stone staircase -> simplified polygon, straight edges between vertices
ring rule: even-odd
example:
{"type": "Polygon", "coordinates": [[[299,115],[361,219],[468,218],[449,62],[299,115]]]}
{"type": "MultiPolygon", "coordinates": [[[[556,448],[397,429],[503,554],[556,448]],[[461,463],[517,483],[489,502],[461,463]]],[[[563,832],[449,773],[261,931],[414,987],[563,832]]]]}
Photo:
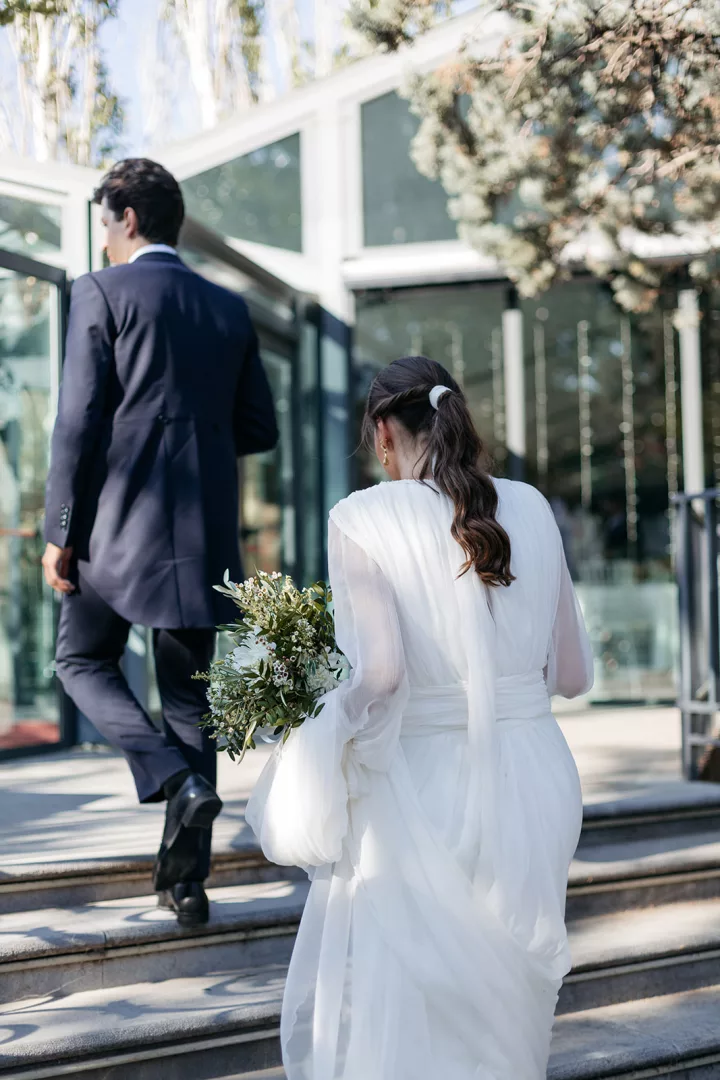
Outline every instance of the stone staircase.
{"type": "MultiPolygon", "coordinates": [[[[283,979],[307,889],[304,879],[268,865],[256,849],[248,845],[216,858],[210,892],[214,918],[206,928],[180,931],[174,919],[153,906],[147,858],[41,866],[26,862],[3,867],[0,876],[0,1080],[50,1080],[66,1076],[84,1080],[280,1080],[278,1031],[283,979]]],[[[668,1076],[675,1080],[720,1078],[720,788],[677,784],[660,798],[588,806],[582,840],[568,886],[568,915],[575,965],[561,992],[549,1080],[641,1080],[668,1076]]]]}

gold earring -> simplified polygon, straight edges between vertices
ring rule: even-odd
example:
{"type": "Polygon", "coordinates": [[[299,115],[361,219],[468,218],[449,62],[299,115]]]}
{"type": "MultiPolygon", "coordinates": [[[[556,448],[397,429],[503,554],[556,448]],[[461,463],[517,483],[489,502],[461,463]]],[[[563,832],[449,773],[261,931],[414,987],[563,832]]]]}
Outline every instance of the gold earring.
{"type": "Polygon", "coordinates": [[[388,449],[386,444],[381,444],[381,448],[383,451],[384,455],[382,463],[383,467],[387,467],[389,463],[388,449]]]}

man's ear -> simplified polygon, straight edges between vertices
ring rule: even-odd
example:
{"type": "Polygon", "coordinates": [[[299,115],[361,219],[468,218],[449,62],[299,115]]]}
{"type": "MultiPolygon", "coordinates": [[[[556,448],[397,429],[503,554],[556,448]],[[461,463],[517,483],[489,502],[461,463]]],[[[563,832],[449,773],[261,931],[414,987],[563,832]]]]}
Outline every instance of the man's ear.
{"type": "Polygon", "coordinates": [[[125,226],[126,235],[128,239],[134,239],[139,235],[138,220],[136,211],[131,206],[124,209],[123,218],[125,226]]]}

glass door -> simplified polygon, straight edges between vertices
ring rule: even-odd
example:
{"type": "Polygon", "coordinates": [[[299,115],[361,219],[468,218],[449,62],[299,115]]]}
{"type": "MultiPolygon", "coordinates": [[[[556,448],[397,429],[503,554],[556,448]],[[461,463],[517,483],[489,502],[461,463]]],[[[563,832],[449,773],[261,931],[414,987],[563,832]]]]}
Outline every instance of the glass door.
{"type": "Polygon", "coordinates": [[[0,753],[62,742],[61,705],[53,668],[57,605],[51,592],[44,585],[40,561],[43,549],[44,494],[49,455],[49,442],[56,409],[62,346],[65,287],[64,272],[15,254],[0,251],[0,753]]]}
{"type": "Polygon", "coordinates": [[[679,376],[671,297],[647,313],[630,317],[619,310],[608,290],[592,280],[575,280],[554,287],[536,301],[524,301],[528,479],[543,491],[553,508],[593,645],[595,657],[595,683],[589,698],[594,702],[671,701],[675,699],[675,671],[678,641],[676,588],[671,560],[671,497],[679,487],[679,376]]]}
{"type": "Polygon", "coordinates": [[[278,343],[264,341],[261,334],[261,355],[273,394],[280,436],[278,445],[273,451],[245,458],[240,462],[241,506],[241,528],[243,563],[246,574],[251,575],[260,570],[286,573],[295,576],[297,571],[295,497],[294,489],[293,370],[289,352],[278,343]]]}

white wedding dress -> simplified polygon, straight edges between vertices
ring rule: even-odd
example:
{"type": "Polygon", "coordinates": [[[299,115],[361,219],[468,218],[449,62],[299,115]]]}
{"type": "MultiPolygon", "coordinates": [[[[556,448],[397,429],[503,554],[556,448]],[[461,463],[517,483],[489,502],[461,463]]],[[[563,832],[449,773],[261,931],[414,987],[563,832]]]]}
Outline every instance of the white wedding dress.
{"type": "Polygon", "coordinates": [[[513,584],[488,590],[473,571],[458,577],[465,555],[451,536],[452,504],[429,483],[394,481],[352,495],[332,510],[329,531],[330,580],[334,591],[337,639],[353,666],[352,679],[328,695],[319,717],[307,720],[270,759],[250,800],[246,816],[271,861],[307,867],[313,880],[288,975],[281,1025],[283,1060],[288,1080],[540,1080],[545,1077],[556,996],[569,963],[564,914],[567,873],[581,828],[582,802],[576,766],[550,708],[549,693],[577,696],[593,683],[590,650],[551,509],[535,488],[498,479],[499,520],[511,537],[513,584]]]}

